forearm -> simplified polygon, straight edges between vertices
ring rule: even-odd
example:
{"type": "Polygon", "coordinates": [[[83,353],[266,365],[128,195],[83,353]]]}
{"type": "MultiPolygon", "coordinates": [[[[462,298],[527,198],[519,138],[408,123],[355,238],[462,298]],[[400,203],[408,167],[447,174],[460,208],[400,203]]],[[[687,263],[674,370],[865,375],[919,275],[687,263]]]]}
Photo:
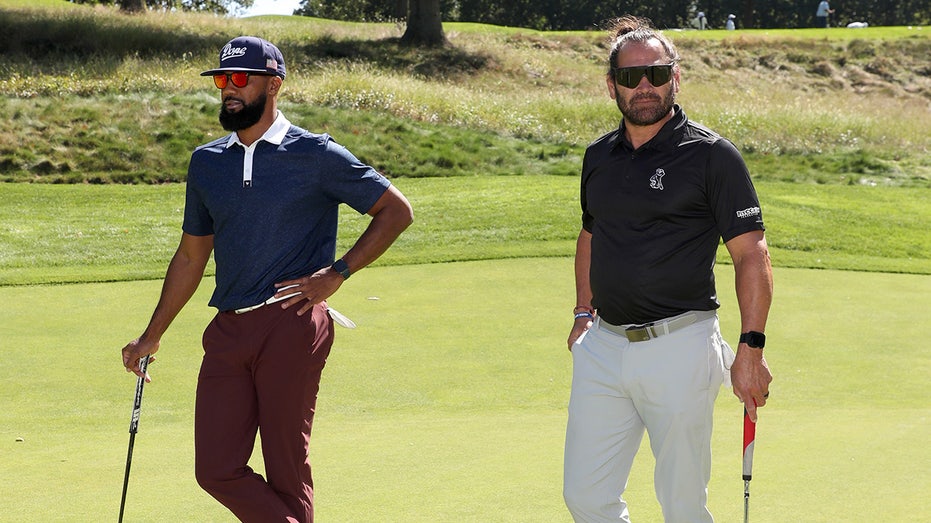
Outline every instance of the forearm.
{"type": "Polygon", "coordinates": [[[591,307],[593,297],[590,284],[591,242],[591,233],[582,229],[577,240],[576,252],[574,266],[575,271],[576,299],[575,306],[582,306],[591,307]]]}
{"type": "Polygon", "coordinates": [[[764,247],[756,256],[747,257],[739,262],[735,262],[735,285],[741,320],[741,332],[755,331],[764,332],[773,297],[773,288],[772,273],[769,256],[764,247]]]}
{"type": "MultiPolygon", "coordinates": [[[[379,258],[413,221],[413,213],[410,204],[398,190],[391,185],[368,212],[372,219],[366,229],[351,248],[341,258],[347,264],[350,274],[357,272],[379,258]]],[[[292,297],[281,305],[284,309],[297,305],[301,306],[297,312],[299,316],[311,310],[314,304],[319,303],[333,295],[341,285],[344,277],[332,267],[326,267],[303,277],[276,283],[279,294],[286,293],[292,297]]]]}
{"type": "Polygon", "coordinates": [[[571,351],[574,344],[589,327],[594,319],[594,311],[592,307],[592,294],[590,282],[591,234],[582,228],[578,237],[575,258],[575,265],[576,299],[574,311],[575,318],[567,341],[568,349],[571,351]]]}
{"type": "Polygon", "coordinates": [[[195,254],[184,248],[185,240],[182,240],[182,245],[174,255],[167,269],[158,303],[143,334],[140,338],[158,341],[181,310],[193,295],[202,280],[209,257],[210,250],[195,254]]]}
{"type": "Polygon", "coordinates": [[[735,287],[741,319],[741,332],[755,331],[764,332],[773,296],[773,281],[771,263],[765,237],[761,232],[747,234],[730,241],[728,245],[734,264],[735,276],[735,287]]]}
{"type": "Polygon", "coordinates": [[[353,273],[365,267],[380,257],[413,221],[413,212],[409,202],[392,186],[376,205],[377,211],[371,213],[372,219],[367,228],[352,247],[342,257],[353,273]]]}

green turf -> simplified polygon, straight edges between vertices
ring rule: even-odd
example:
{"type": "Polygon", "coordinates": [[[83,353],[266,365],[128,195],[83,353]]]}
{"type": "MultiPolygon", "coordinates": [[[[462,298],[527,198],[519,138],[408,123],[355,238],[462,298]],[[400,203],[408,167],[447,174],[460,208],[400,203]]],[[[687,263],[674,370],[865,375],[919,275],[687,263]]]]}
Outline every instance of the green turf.
{"type": "MultiPolygon", "coordinates": [[[[0,285],[127,280],[161,278],[180,237],[184,192],[183,184],[157,186],[0,184],[0,285]]],[[[395,184],[409,197],[415,210],[415,222],[377,264],[401,264],[523,257],[571,256],[580,225],[577,177],[551,176],[471,176],[445,179],[396,179],[395,184]]],[[[774,264],[781,266],[931,274],[931,191],[919,188],[813,185],[762,181],[756,185],[761,198],[774,264]]],[[[344,251],[369,221],[348,208],[342,211],[338,251],[344,251]]],[[[727,261],[725,250],[721,249],[721,261],[727,261]]]]}
{"type": "MultiPolygon", "coordinates": [[[[573,301],[570,258],[529,259],[379,267],[357,273],[330,303],[360,324],[355,331],[340,330],[324,378],[312,448],[320,522],[570,522],[561,500],[561,451],[571,365],[565,341],[573,301]]],[[[768,327],[768,358],[775,374],[770,404],[760,413],[750,511],[754,522],[834,522],[862,520],[893,523],[926,521],[931,423],[927,384],[931,369],[925,313],[931,305],[931,276],[776,269],[776,300],[768,327]]],[[[0,522],[105,521],[117,517],[135,380],[120,368],[118,348],[141,330],[157,297],[159,282],[0,287],[0,385],[0,522]]],[[[127,508],[127,521],[234,521],[195,485],[192,470],[193,389],[199,360],[200,333],[212,313],[205,305],[212,284],[208,279],[168,333],[145,395],[127,508]]],[[[742,482],[740,478],[740,407],[729,391],[723,389],[717,404],[710,505],[719,522],[734,522],[742,517],[742,482]]],[[[660,519],[652,488],[651,458],[645,448],[636,461],[628,495],[633,516],[643,523],[660,519]]],[[[718,268],[724,333],[732,342],[738,329],[730,266],[718,268]]]]}

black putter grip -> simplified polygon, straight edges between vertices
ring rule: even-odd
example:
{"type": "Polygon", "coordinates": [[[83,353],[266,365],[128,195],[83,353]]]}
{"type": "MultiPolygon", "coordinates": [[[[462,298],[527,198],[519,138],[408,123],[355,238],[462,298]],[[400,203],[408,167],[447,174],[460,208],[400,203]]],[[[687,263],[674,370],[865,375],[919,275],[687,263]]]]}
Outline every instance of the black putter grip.
{"type": "Polygon", "coordinates": [[[144,377],[137,377],[137,382],[130,426],[129,430],[130,434],[121,500],[118,522],[122,523],[130,473],[135,436],[137,431],[141,408],[141,404],[145,378],[144,378],[149,360],[149,354],[140,359],[140,370],[144,377]]]}
{"type": "MultiPolygon", "coordinates": [[[[137,382],[129,432],[133,434],[137,432],[140,415],[142,398],[145,381],[144,377],[138,377],[137,382]]],[[[150,355],[147,355],[140,359],[140,370],[144,376],[145,375],[150,355]]]]}

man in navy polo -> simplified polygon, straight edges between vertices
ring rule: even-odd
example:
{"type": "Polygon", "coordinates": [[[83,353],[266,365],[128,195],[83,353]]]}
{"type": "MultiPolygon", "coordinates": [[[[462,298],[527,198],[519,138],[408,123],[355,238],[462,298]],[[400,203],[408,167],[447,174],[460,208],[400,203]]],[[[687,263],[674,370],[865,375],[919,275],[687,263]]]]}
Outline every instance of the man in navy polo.
{"type": "Polygon", "coordinates": [[[160,299],[144,333],[121,349],[124,368],[141,376],[139,358],[157,353],[162,335],[198,287],[212,252],[216,263],[216,286],[209,304],[219,310],[203,335],[204,356],[198,380],[195,417],[196,476],[200,485],[244,522],[313,522],[313,487],[308,449],[319,382],[333,339],[333,319],[325,301],[353,274],[377,259],[412,222],[412,208],[404,196],[382,175],[360,161],[326,134],[313,134],[290,123],[278,109],[277,98],[287,71],[279,48],[259,37],[236,37],[220,50],[219,67],[201,74],[212,77],[221,94],[220,123],[231,134],[195,149],[190,162],[181,242],[167,270],[160,299]],[[344,255],[335,261],[338,209],[341,202],[372,217],[367,229],[344,255]],[[267,479],[256,473],[247,465],[259,430],[267,479]]]}

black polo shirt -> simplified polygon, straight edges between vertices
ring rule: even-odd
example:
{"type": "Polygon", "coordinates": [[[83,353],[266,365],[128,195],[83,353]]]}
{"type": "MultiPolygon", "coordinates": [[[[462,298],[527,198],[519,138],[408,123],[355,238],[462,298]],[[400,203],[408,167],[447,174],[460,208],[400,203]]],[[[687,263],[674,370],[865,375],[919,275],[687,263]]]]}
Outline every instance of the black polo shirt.
{"type": "Polygon", "coordinates": [[[689,120],[679,106],[675,106],[674,115],[652,140],[635,150],[624,135],[624,127],[602,136],[588,147],[584,156],[581,181],[582,226],[593,235],[590,274],[594,306],[605,321],[616,325],[646,323],[693,310],[712,310],[719,307],[715,289],[713,268],[718,245],[744,233],[764,229],[759,202],[744,161],[734,145],[714,132],[689,120]]]}

